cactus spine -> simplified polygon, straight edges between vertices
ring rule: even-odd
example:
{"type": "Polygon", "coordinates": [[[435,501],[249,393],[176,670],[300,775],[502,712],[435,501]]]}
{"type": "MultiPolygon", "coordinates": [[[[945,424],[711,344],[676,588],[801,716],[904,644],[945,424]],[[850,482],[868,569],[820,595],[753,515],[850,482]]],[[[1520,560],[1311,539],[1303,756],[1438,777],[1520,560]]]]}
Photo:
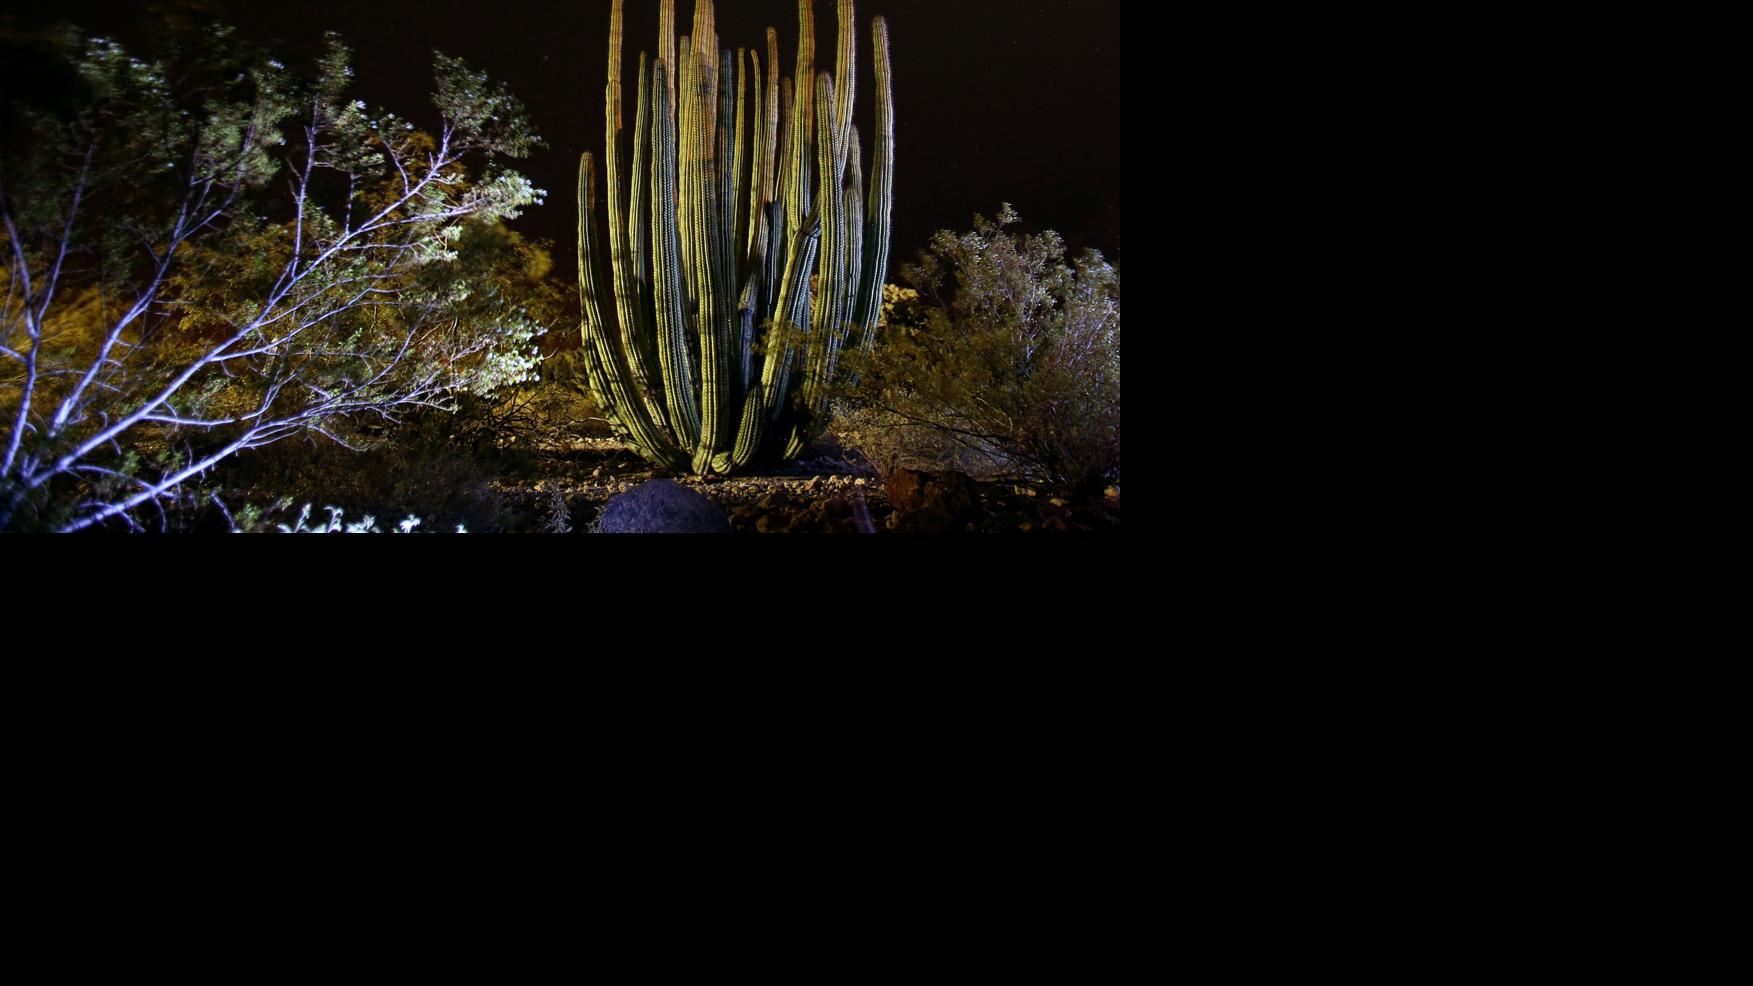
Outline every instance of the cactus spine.
{"type": "Polygon", "coordinates": [[[811,0],[798,2],[799,38],[794,77],[781,77],[777,31],[767,28],[765,74],[758,49],[720,49],[713,0],[696,0],[692,30],[676,43],[675,0],[661,0],[657,58],[640,53],[633,128],[623,119],[623,0],[612,0],[603,162],[609,275],[605,280],[595,212],[596,164],[590,152],[581,157],[579,192],[579,278],[587,379],[622,441],[662,468],[724,474],[765,460],[796,457],[824,420],[828,389],[845,345],[870,347],[886,274],[893,181],[892,99],[886,25],[877,17],[871,30],[878,104],[867,194],[859,138],[853,124],[856,61],[854,0],[839,0],[834,72],[817,71],[811,0]]]}

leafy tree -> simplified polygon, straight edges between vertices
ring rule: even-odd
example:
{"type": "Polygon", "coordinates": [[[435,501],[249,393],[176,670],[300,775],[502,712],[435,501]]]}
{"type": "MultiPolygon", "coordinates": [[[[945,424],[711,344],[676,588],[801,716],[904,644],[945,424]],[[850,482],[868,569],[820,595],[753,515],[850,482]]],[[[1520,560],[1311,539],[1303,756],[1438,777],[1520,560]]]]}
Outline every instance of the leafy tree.
{"type": "Polygon", "coordinates": [[[530,377],[538,361],[532,342],[544,327],[494,280],[522,242],[496,225],[544,195],[502,161],[526,155],[539,142],[520,104],[507,91],[453,57],[436,56],[436,133],[349,97],[350,54],[333,34],[312,78],[301,78],[219,27],[148,64],[103,38],[85,40],[37,63],[64,82],[35,100],[16,92],[0,113],[0,293],[0,529],[74,530],[121,522],[140,527],[140,511],[191,495],[191,484],[230,455],[304,433],[343,441],[362,418],[389,423],[418,408],[447,407],[458,393],[484,393],[530,377]]]}
{"type": "Polygon", "coordinates": [[[1090,493],[1118,474],[1120,455],[1120,328],[1119,273],[1093,249],[1067,265],[1063,241],[1052,231],[1030,237],[1006,230],[1019,219],[1006,203],[995,222],[976,215],[972,233],[939,232],[903,276],[916,290],[888,287],[884,336],[872,355],[851,364],[860,385],[843,393],[846,417],[840,433],[883,467],[952,465],[973,472],[1018,473],[1080,495],[1090,493]]]}

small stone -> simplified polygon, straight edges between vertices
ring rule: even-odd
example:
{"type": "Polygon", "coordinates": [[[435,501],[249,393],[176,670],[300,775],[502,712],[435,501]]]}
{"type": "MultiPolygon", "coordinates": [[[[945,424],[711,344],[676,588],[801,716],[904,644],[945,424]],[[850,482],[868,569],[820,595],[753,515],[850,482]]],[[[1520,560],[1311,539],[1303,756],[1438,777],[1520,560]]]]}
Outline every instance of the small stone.
{"type": "Polygon", "coordinates": [[[599,467],[592,472],[591,477],[593,479],[600,479],[603,474],[603,470],[599,467]]]}
{"type": "Polygon", "coordinates": [[[1049,499],[1049,504],[1055,507],[1066,507],[1068,504],[1064,498],[1054,497],[1049,499]]]}
{"type": "Polygon", "coordinates": [[[859,487],[863,487],[867,485],[867,480],[863,477],[859,477],[853,480],[853,485],[859,487]]]}
{"type": "Polygon", "coordinates": [[[1022,496],[1033,497],[1038,495],[1034,489],[1024,486],[1017,486],[1015,489],[1016,494],[1022,496]]]}
{"type": "Polygon", "coordinates": [[[756,531],[766,533],[773,532],[778,525],[778,523],[773,514],[767,514],[760,517],[756,523],[756,531]]]}
{"type": "Polygon", "coordinates": [[[1109,498],[1116,499],[1120,498],[1121,494],[1119,486],[1109,486],[1105,492],[1105,496],[1109,498]]]}
{"type": "Polygon", "coordinates": [[[818,475],[811,478],[805,486],[805,492],[815,492],[821,489],[823,482],[823,477],[818,475]]]}
{"type": "Polygon", "coordinates": [[[1027,532],[1033,530],[1034,526],[1033,522],[1025,521],[1019,525],[1021,531],[1027,532]]]}

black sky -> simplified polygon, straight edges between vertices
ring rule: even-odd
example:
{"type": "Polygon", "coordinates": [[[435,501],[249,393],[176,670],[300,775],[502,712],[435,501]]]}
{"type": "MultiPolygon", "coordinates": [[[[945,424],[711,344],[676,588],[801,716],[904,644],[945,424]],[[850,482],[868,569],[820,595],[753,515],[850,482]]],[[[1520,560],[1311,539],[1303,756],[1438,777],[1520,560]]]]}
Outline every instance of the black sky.
{"type": "MultiPolygon", "coordinates": [[[[873,115],[869,22],[877,14],[888,19],[896,96],[896,181],[892,270],[911,259],[936,228],[967,229],[975,211],[992,216],[1001,201],[1013,203],[1028,229],[1056,228],[1074,250],[1088,245],[1120,260],[1120,0],[859,0],[857,126],[868,141],[873,115]]],[[[547,205],[527,211],[513,228],[555,241],[556,262],[570,264],[575,219],[571,195],[580,151],[601,151],[610,0],[311,0],[282,4],[234,0],[207,0],[204,5],[291,64],[310,64],[326,30],[338,31],[355,51],[357,96],[429,125],[437,121],[430,104],[432,48],[459,56],[504,82],[524,101],[549,147],[516,165],[550,194],[547,205]]],[[[147,3],[68,0],[31,4],[0,0],[0,12],[26,24],[66,21],[142,45],[147,3]]],[[[718,31],[722,47],[764,47],[766,26],[778,28],[783,71],[791,74],[797,37],[795,0],[718,0],[718,31]]],[[[628,62],[655,46],[657,0],[627,0],[628,62]]],[[[833,0],[814,0],[819,64],[831,59],[836,20],[833,0]]],[[[678,35],[691,23],[692,0],[678,0],[678,35]]]]}

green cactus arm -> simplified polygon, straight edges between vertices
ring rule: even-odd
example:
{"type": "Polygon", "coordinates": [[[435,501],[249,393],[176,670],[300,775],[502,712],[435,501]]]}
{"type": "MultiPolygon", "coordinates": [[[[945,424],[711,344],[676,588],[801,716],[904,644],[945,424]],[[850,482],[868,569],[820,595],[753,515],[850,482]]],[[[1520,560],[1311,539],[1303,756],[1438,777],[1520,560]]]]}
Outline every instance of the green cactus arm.
{"type": "Polygon", "coordinates": [[[735,338],[734,323],[740,277],[737,233],[738,229],[738,139],[744,130],[737,119],[738,106],[737,81],[739,61],[731,51],[725,49],[720,55],[717,125],[715,133],[716,149],[713,164],[717,195],[714,226],[715,234],[710,244],[715,264],[716,308],[725,324],[728,338],[735,338]]]}
{"type": "Polygon", "coordinates": [[[715,89],[712,80],[715,70],[698,59],[694,71],[694,88],[687,101],[692,110],[692,138],[685,153],[694,185],[684,189],[685,215],[693,243],[691,276],[695,285],[696,323],[699,348],[701,423],[700,440],[694,451],[693,468],[697,474],[711,473],[715,457],[728,451],[732,433],[727,426],[735,409],[732,402],[728,306],[722,305],[722,270],[719,262],[721,231],[720,201],[713,172],[714,138],[711,128],[713,114],[709,108],[715,89]]]}
{"type": "Polygon", "coordinates": [[[677,107],[676,94],[678,80],[673,76],[681,63],[678,57],[676,37],[676,11],[675,0],[660,0],[659,19],[659,32],[657,58],[668,68],[672,84],[667,95],[669,116],[673,121],[677,116],[677,107]]]}
{"type": "MultiPolygon", "coordinates": [[[[843,213],[846,218],[847,261],[843,291],[848,301],[847,320],[853,320],[856,312],[863,263],[862,246],[864,239],[863,209],[862,205],[864,182],[861,165],[861,141],[855,128],[849,132],[848,162],[843,190],[843,213]]],[[[849,324],[842,327],[842,342],[851,328],[849,324]]]]}
{"type": "MultiPolygon", "coordinates": [[[[578,226],[577,256],[579,268],[578,285],[581,319],[580,326],[583,358],[585,363],[587,384],[594,402],[604,413],[617,438],[630,444],[635,444],[631,432],[621,421],[613,404],[603,365],[597,353],[594,337],[592,304],[598,305],[593,315],[601,326],[600,302],[591,295],[591,282],[587,274],[590,260],[589,227],[582,214],[578,226]]],[[[582,209],[593,205],[587,167],[590,157],[588,152],[582,156],[577,193],[582,209]]]]}
{"type": "Polygon", "coordinates": [[[626,205],[628,176],[621,150],[623,142],[622,81],[623,0],[612,0],[608,84],[605,96],[605,119],[606,123],[604,169],[608,195],[609,247],[617,315],[621,334],[621,347],[626,356],[637,393],[647,405],[647,414],[655,421],[662,421],[660,385],[654,372],[656,366],[655,337],[648,323],[648,310],[641,302],[631,240],[636,211],[626,205]]]}
{"type": "Polygon", "coordinates": [[[872,23],[873,59],[877,89],[872,166],[862,251],[864,270],[853,320],[858,327],[860,351],[868,353],[874,341],[874,329],[881,316],[882,295],[887,273],[890,244],[893,191],[893,157],[894,139],[892,79],[890,69],[888,33],[885,20],[878,16],[872,23]]]}
{"type": "Polygon", "coordinates": [[[818,154],[822,171],[820,194],[826,203],[824,212],[832,221],[825,234],[832,233],[832,250],[828,252],[826,242],[821,267],[823,302],[820,327],[828,344],[821,368],[825,373],[818,381],[818,388],[825,388],[830,379],[826,376],[843,336],[843,326],[850,309],[850,296],[846,288],[846,274],[852,245],[848,236],[848,218],[845,211],[843,189],[845,170],[837,165],[846,160],[846,150],[841,144],[836,79],[823,72],[820,81],[826,81],[826,89],[818,87],[819,111],[826,119],[818,126],[820,146],[818,154]]]}
{"type": "Polygon", "coordinates": [[[654,312],[666,404],[671,429],[683,448],[693,448],[698,442],[700,425],[689,362],[677,209],[677,162],[675,122],[671,115],[667,67],[660,59],[653,68],[653,116],[652,223],[654,312]]]}
{"type": "Polygon", "coordinates": [[[821,378],[823,389],[818,395],[818,402],[813,410],[818,422],[826,415],[827,388],[835,379],[841,354],[854,328],[846,319],[856,301],[856,295],[860,280],[862,257],[859,247],[863,237],[860,203],[862,196],[862,176],[858,167],[859,139],[855,130],[850,132],[849,165],[842,192],[843,212],[846,222],[844,242],[846,259],[833,321],[829,322],[829,347],[821,378]]]}
{"type": "Polygon", "coordinates": [[[778,129],[781,123],[779,96],[781,74],[780,70],[778,38],[776,29],[770,26],[766,30],[768,58],[768,78],[764,104],[765,141],[761,177],[761,199],[763,204],[775,200],[776,191],[775,184],[777,155],[780,147],[778,129]]]}
{"type": "Polygon", "coordinates": [[[790,162],[787,187],[785,192],[788,230],[795,236],[811,210],[808,167],[810,137],[814,130],[813,103],[808,91],[815,78],[814,60],[815,42],[813,15],[810,0],[799,0],[799,41],[794,79],[795,89],[791,121],[791,140],[787,149],[790,162]]]}
{"type": "Polygon", "coordinates": [[[785,76],[781,81],[781,108],[777,138],[780,147],[775,174],[776,186],[773,201],[780,204],[784,219],[783,223],[787,237],[794,235],[796,230],[790,223],[791,197],[791,183],[793,152],[792,121],[794,117],[794,88],[791,78],[785,76]]]}
{"type": "Polygon", "coordinates": [[[852,118],[856,83],[856,16],[854,10],[854,0],[839,0],[837,12],[837,48],[834,78],[836,82],[836,136],[835,183],[842,181],[846,166],[849,137],[853,130],[852,118]]]}
{"type": "Polygon", "coordinates": [[[811,307],[810,274],[814,267],[820,246],[820,217],[812,214],[798,235],[792,239],[772,325],[769,330],[767,358],[762,377],[762,386],[768,406],[768,418],[776,422],[784,410],[788,392],[796,340],[808,324],[811,307]]]}
{"type": "Polygon", "coordinates": [[[752,378],[753,362],[754,325],[761,285],[762,271],[752,268],[741,294],[737,312],[740,325],[742,398],[737,432],[729,461],[725,465],[725,472],[748,467],[759,452],[765,429],[760,380],[752,378]]]}
{"type": "Polygon", "coordinates": [[[845,227],[841,191],[834,179],[833,159],[837,156],[834,81],[826,71],[816,74],[815,92],[819,190],[815,200],[821,219],[821,241],[818,264],[818,295],[811,310],[810,329],[803,358],[803,376],[800,412],[795,419],[783,457],[793,458],[800,453],[818,423],[835,336],[833,328],[836,311],[843,297],[845,227]]]}
{"type": "Polygon", "coordinates": [[[767,241],[763,256],[763,272],[764,280],[760,307],[756,320],[757,326],[765,325],[776,317],[781,284],[784,274],[786,233],[781,203],[771,202],[764,207],[767,241]]]}
{"type": "MultiPolygon", "coordinates": [[[[647,413],[643,402],[634,390],[616,335],[606,320],[601,300],[602,288],[597,272],[596,233],[594,228],[595,172],[593,156],[587,151],[581,156],[578,194],[579,222],[579,274],[583,307],[585,344],[593,349],[596,379],[591,385],[607,399],[602,405],[626,430],[628,443],[648,458],[675,467],[687,460],[657,429],[647,413]]],[[[587,379],[592,370],[592,361],[587,361],[587,379]]]]}
{"type": "Polygon", "coordinates": [[[639,304],[645,315],[641,323],[652,338],[655,348],[655,329],[649,316],[652,309],[651,288],[649,197],[651,160],[647,149],[650,145],[650,107],[651,81],[647,53],[641,51],[639,63],[638,94],[634,135],[633,174],[628,221],[631,228],[632,263],[639,304]]]}
{"type": "Polygon", "coordinates": [[[694,67],[707,70],[707,89],[703,109],[707,115],[706,126],[709,141],[716,132],[717,121],[714,116],[717,107],[719,54],[715,26],[715,5],[712,0],[695,0],[693,36],[694,44],[694,67]]]}
{"type": "MultiPolygon", "coordinates": [[[[836,80],[825,71],[817,76],[817,85],[819,196],[824,225],[822,255],[818,270],[822,302],[812,328],[825,339],[832,339],[842,321],[846,298],[844,287],[847,245],[847,231],[842,190],[844,172],[835,167],[835,162],[845,158],[839,143],[840,128],[837,115],[836,80]]],[[[819,379],[818,386],[827,382],[819,379]]]]}
{"type": "MultiPolygon", "coordinates": [[[[751,107],[752,118],[749,129],[749,153],[745,156],[739,152],[738,187],[742,188],[746,172],[748,195],[739,246],[745,266],[752,266],[757,242],[760,238],[761,206],[761,188],[760,169],[764,154],[765,125],[760,100],[762,96],[762,73],[758,53],[751,48],[747,53],[746,77],[752,77],[750,88],[757,103],[751,107]]],[[[741,128],[745,117],[741,104],[741,89],[739,89],[738,121],[741,128]]],[[[743,142],[739,135],[739,149],[743,142]]]]}
{"type": "Polygon", "coordinates": [[[730,465],[732,469],[746,468],[754,461],[760,452],[766,429],[766,418],[763,412],[765,403],[762,391],[762,384],[757,379],[749,388],[744,399],[736,442],[731,456],[730,465]]]}
{"type": "Polygon", "coordinates": [[[754,320],[758,307],[761,271],[751,270],[740,295],[737,310],[740,365],[740,377],[739,392],[747,390],[751,383],[754,337],[754,320]]]}
{"type": "Polygon", "coordinates": [[[689,324],[689,338],[693,339],[696,331],[694,323],[697,302],[693,232],[689,219],[692,207],[691,200],[696,181],[692,148],[694,139],[693,64],[691,36],[683,34],[679,43],[680,62],[677,72],[676,117],[676,152],[677,159],[676,210],[682,262],[681,271],[685,294],[685,307],[689,324]]]}

